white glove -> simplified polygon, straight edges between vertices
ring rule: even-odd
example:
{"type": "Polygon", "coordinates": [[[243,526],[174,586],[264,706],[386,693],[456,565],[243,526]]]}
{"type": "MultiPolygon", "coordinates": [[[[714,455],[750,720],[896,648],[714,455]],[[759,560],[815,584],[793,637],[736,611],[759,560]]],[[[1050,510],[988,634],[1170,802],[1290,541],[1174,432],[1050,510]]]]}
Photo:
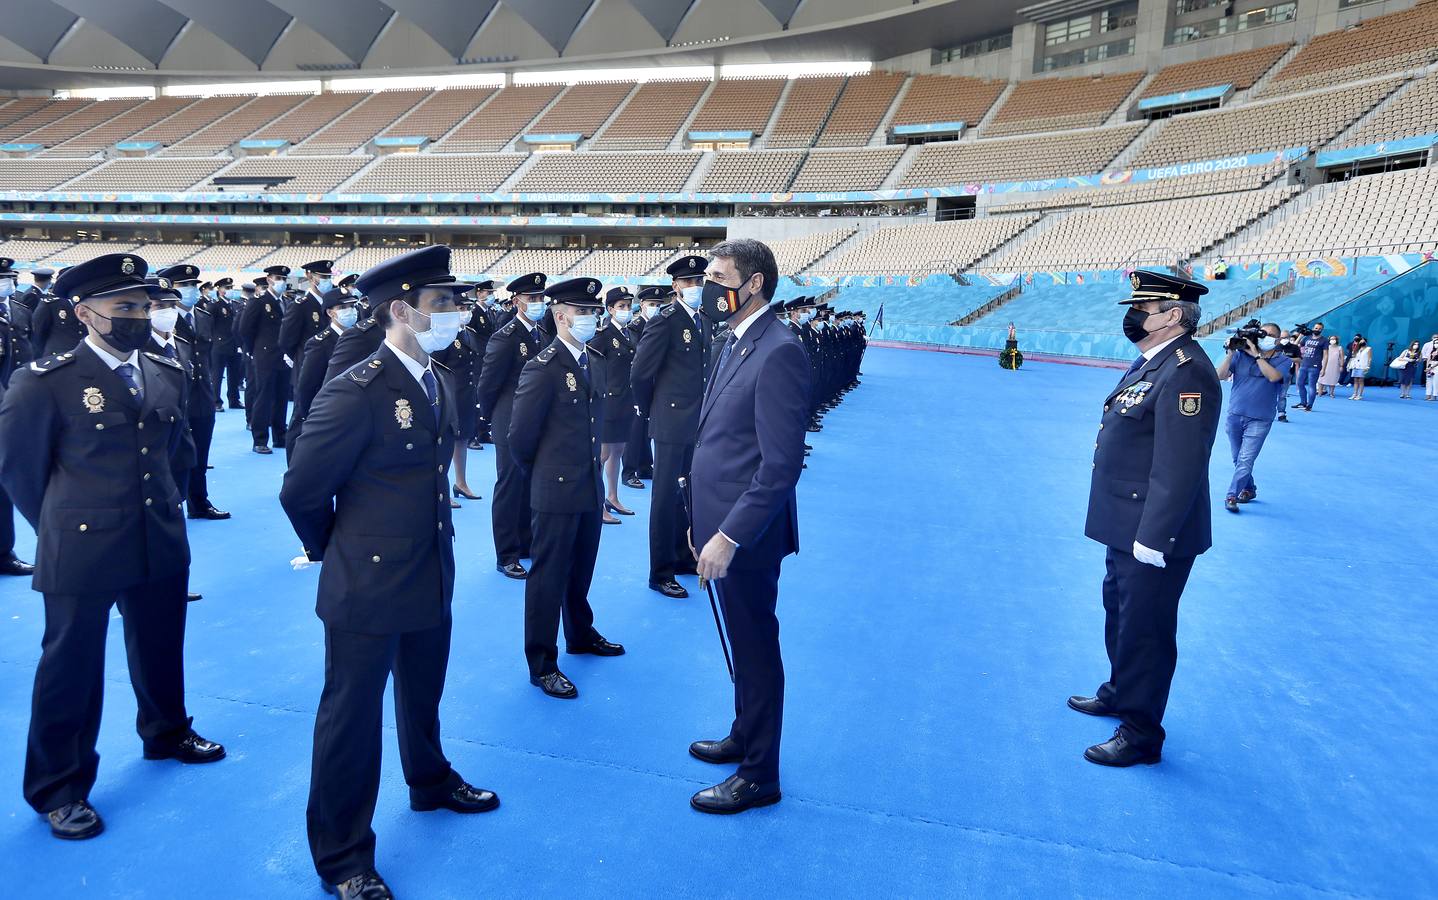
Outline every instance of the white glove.
{"type": "Polygon", "coordinates": [[[1147,547],[1135,541],[1133,545],[1133,555],[1139,562],[1160,568],[1166,568],[1166,563],[1162,553],[1147,547]]]}
{"type": "Polygon", "coordinates": [[[292,559],[290,563],[294,571],[301,571],[310,567],[319,565],[322,563],[309,560],[304,553],[292,559]]]}

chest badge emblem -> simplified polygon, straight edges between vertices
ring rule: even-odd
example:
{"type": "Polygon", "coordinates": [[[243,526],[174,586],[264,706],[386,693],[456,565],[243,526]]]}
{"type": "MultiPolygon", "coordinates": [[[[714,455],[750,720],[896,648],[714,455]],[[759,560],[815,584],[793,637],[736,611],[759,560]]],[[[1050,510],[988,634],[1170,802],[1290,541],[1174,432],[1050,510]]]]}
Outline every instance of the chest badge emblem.
{"type": "Polygon", "coordinates": [[[692,342],[692,335],[690,329],[685,329],[682,334],[683,339],[684,343],[688,344],[692,342]]]}
{"type": "Polygon", "coordinates": [[[577,392],[577,381],[574,374],[571,371],[570,373],[566,373],[565,380],[567,388],[571,392],[577,392]]]}
{"type": "Polygon", "coordinates": [[[63,321],[68,317],[67,310],[61,309],[57,311],[58,318],[63,321]]]}
{"type": "Polygon", "coordinates": [[[103,412],[105,405],[105,399],[101,391],[95,387],[88,387],[83,390],[82,403],[88,413],[97,414],[103,412]]]}
{"type": "Polygon", "coordinates": [[[1183,415],[1189,417],[1197,416],[1201,410],[1201,403],[1202,395],[1199,393],[1180,393],[1179,398],[1179,412],[1183,415]]]}
{"type": "Polygon", "coordinates": [[[519,355],[522,357],[526,357],[528,354],[528,347],[526,343],[521,342],[519,345],[519,355]]]}
{"type": "Polygon", "coordinates": [[[612,338],[612,344],[613,348],[618,349],[620,346],[620,341],[616,338],[612,338]]]}
{"type": "Polygon", "coordinates": [[[402,430],[409,429],[413,427],[414,412],[408,400],[403,398],[396,401],[395,408],[395,418],[402,430]]]}
{"type": "Polygon", "coordinates": [[[316,311],[312,311],[312,321],[315,323],[319,323],[320,319],[320,314],[316,311]]]}

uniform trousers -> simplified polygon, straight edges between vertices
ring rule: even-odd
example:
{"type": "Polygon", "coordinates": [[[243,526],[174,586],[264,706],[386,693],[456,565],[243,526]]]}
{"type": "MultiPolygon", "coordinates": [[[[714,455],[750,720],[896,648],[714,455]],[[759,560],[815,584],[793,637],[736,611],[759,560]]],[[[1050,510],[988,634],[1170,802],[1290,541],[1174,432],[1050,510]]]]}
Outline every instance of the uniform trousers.
{"type": "Polygon", "coordinates": [[[688,476],[692,464],[694,448],[692,443],[675,443],[655,440],[654,471],[649,528],[650,562],[649,581],[653,583],[671,581],[683,562],[694,564],[687,537],[688,523],[680,502],[678,478],[688,476]]]}
{"type": "Polygon", "coordinates": [[[215,415],[212,407],[205,406],[202,398],[194,398],[198,408],[193,410],[189,420],[189,424],[196,451],[195,465],[188,471],[187,482],[187,503],[191,513],[211,506],[208,494],[207,469],[215,425],[215,415]]]}
{"type": "Polygon", "coordinates": [[[648,434],[649,428],[649,419],[636,415],[631,424],[622,459],[621,470],[625,479],[652,471],[654,463],[652,448],[648,434]]]}
{"type": "Polygon", "coordinates": [[[14,514],[13,503],[3,489],[0,489],[0,561],[7,561],[15,557],[14,546],[16,537],[14,523],[14,514]]]}
{"type": "Polygon", "coordinates": [[[129,673],[138,705],[137,730],[146,748],[158,751],[170,749],[189,734],[190,721],[185,712],[183,649],[186,616],[188,571],[118,591],[74,594],[44,593],[45,621],[41,656],[35,676],[24,776],[24,798],[38,812],[48,812],[70,802],[86,799],[95,781],[99,758],[95,748],[102,713],[106,635],[112,606],[117,604],[122,616],[129,673]]]}
{"type": "Polygon", "coordinates": [[[531,556],[532,534],[532,522],[530,506],[530,474],[514,460],[510,450],[507,434],[502,436],[496,433],[494,439],[497,478],[491,503],[492,531],[498,565],[508,565],[531,556]]]}
{"type": "Polygon", "coordinates": [[[448,621],[433,628],[396,634],[370,635],[325,628],[325,684],[316,714],[310,791],[306,816],[308,840],[316,869],[322,879],[334,885],[374,867],[375,835],[371,826],[380,783],[383,736],[383,704],[386,682],[393,673],[395,717],[402,767],[412,800],[431,801],[448,796],[462,783],[441,749],[439,711],[449,658],[452,622],[448,621]]]}
{"type": "Polygon", "coordinates": [[[525,589],[524,649],[531,677],[538,677],[557,671],[557,634],[562,619],[567,645],[574,647],[590,646],[600,637],[593,627],[594,616],[588,598],[602,530],[601,513],[597,510],[579,514],[533,512],[533,558],[525,589]]]}
{"type": "Polygon", "coordinates": [[[1110,547],[1107,551],[1103,596],[1105,615],[1105,644],[1111,667],[1110,677],[1097,691],[1097,698],[1118,714],[1125,737],[1140,748],[1160,749],[1166,736],[1161,724],[1164,715],[1177,660],[1176,633],[1179,601],[1196,558],[1165,556],[1166,566],[1161,568],[1139,562],[1131,553],[1110,547]]]}
{"type": "Polygon", "coordinates": [[[252,397],[253,405],[247,405],[250,427],[256,446],[268,444],[272,435],[275,446],[284,444],[287,421],[286,412],[290,391],[291,369],[282,363],[277,368],[263,371],[255,370],[256,382],[252,397]]]}
{"type": "Polygon", "coordinates": [[[732,650],[735,679],[735,717],[729,737],[743,749],[744,757],[737,772],[740,777],[759,784],[773,784],[779,782],[779,763],[785,681],[776,613],[780,564],[753,569],[731,567],[726,576],[714,582],[732,650]]]}
{"type": "Polygon", "coordinates": [[[214,382],[213,401],[218,404],[222,401],[221,380],[224,379],[227,387],[224,398],[232,409],[240,405],[240,386],[244,380],[245,360],[242,354],[234,348],[226,350],[215,350],[212,354],[211,370],[214,374],[214,382]]]}

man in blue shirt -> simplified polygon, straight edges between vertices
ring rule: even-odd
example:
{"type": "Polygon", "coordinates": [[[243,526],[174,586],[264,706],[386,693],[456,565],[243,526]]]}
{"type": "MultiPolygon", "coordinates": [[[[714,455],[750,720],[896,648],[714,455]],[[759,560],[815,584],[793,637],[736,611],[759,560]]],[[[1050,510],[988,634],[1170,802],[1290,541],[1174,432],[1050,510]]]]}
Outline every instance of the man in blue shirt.
{"type": "Polygon", "coordinates": [[[1319,322],[1313,326],[1311,332],[1299,341],[1300,359],[1297,376],[1300,403],[1294,408],[1310,412],[1317,395],[1316,390],[1326,345],[1323,323],[1319,322]]]}
{"type": "Polygon", "coordinates": [[[1256,487],[1252,475],[1254,463],[1272,426],[1277,410],[1278,394],[1286,388],[1285,380],[1292,367],[1292,360],[1276,348],[1280,329],[1276,324],[1268,323],[1261,326],[1266,335],[1259,341],[1245,340],[1243,348],[1231,350],[1217,369],[1219,380],[1233,380],[1225,428],[1231,443],[1235,472],[1225,499],[1225,509],[1237,514],[1239,503],[1247,503],[1256,497],[1256,487]]]}

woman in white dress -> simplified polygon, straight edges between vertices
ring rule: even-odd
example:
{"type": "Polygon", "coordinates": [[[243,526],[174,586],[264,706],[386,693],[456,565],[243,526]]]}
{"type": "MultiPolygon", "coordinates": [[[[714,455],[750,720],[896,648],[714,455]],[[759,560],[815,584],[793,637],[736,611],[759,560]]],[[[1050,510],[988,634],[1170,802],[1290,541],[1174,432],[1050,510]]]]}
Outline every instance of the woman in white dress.
{"type": "Polygon", "coordinates": [[[1336,387],[1340,384],[1345,361],[1345,351],[1338,338],[1335,334],[1330,339],[1324,353],[1318,385],[1318,395],[1336,396],[1336,387]]]}
{"type": "Polygon", "coordinates": [[[1371,367],[1372,357],[1372,350],[1365,339],[1361,336],[1355,339],[1355,349],[1348,363],[1348,369],[1352,377],[1353,389],[1349,399],[1356,400],[1363,399],[1364,386],[1367,373],[1371,367]]]}

